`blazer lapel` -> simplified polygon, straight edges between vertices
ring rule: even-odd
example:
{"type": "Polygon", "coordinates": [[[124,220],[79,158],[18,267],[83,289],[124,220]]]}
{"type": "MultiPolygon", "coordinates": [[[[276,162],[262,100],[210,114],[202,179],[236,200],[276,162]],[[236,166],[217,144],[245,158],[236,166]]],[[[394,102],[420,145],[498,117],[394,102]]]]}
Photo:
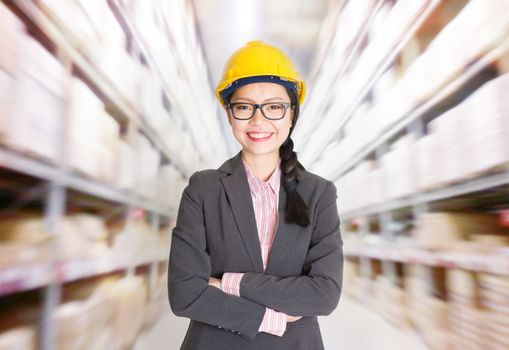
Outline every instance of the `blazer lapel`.
{"type": "Polygon", "coordinates": [[[242,163],[241,151],[236,156],[226,161],[219,169],[232,175],[221,178],[230,203],[235,220],[249,255],[254,271],[263,273],[263,263],[256,222],[253,205],[246,173],[242,163]]]}
{"type": "Polygon", "coordinates": [[[281,183],[279,194],[279,202],[278,206],[279,216],[279,221],[275,236],[268,259],[266,271],[267,274],[272,274],[274,267],[279,267],[284,265],[284,257],[293,243],[299,236],[303,228],[296,224],[288,224],[285,220],[285,211],[287,199],[287,194],[282,184],[281,183]]]}
{"type": "MultiPolygon", "coordinates": [[[[223,163],[223,165],[218,169],[232,175],[221,178],[227,194],[237,226],[240,232],[255,272],[264,273],[262,257],[253,205],[246,173],[242,163],[241,150],[237,155],[223,163]]],[[[279,194],[279,202],[278,206],[279,216],[279,220],[276,233],[269,257],[266,271],[270,274],[272,266],[279,266],[284,260],[284,256],[287,252],[288,248],[292,246],[293,241],[298,238],[303,229],[300,225],[286,223],[284,219],[287,197],[286,191],[281,183],[279,194]]],[[[305,171],[298,169],[300,179],[304,179],[308,175],[305,171]]]]}

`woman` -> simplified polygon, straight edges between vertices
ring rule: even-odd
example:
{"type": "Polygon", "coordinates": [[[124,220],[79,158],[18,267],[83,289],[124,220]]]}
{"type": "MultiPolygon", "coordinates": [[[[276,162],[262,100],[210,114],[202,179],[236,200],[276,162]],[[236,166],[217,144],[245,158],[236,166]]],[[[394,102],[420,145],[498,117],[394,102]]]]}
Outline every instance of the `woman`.
{"type": "Polygon", "coordinates": [[[259,41],[254,41],[237,50],[226,64],[223,77],[215,92],[226,111],[235,137],[243,148],[237,155],[223,163],[218,169],[198,171],[192,175],[182,195],[176,225],[173,230],[170,256],[168,285],[170,306],[176,315],[191,319],[182,347],[187,350],[300,349],[320,350],[324,348],[316,316],[330,314],[338,305],[342,283],[343,259],[338,213],[336,188],[333,183],[307,171],[298,161],[290,135],[298,119],[299,107],[305,96],[305,84],[287,56],[278,48],[259,41]]]}

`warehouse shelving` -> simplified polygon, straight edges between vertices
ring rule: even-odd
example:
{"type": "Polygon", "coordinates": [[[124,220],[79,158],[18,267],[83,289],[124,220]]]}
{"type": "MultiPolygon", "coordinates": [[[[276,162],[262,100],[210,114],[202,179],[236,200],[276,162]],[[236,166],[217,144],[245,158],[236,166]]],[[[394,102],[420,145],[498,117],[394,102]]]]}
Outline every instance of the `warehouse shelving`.
{"type": "MultiPolygon", "coordinates": [[[[475,133],[472,126],[482,127],[483,111],[491,124],[482,140],[502,138],[503,104],[496,101],[505,100],[509,53],[508,22],[498,17],[490,24],[486,12],[505,6],[502,1],[421,1],[422,8],[415,20],[404,30],[390,48],[386,45],[370,60],[368,69],[357,59],[358,68],[367,69],[359,74],[345,75],[321,95],[313,94],[309,103],[326,116],[314,115],[307,119],[302,159],[309,169],[335,182],[338,187],[338,204],[345,258],[345,292],[398,326],[415,328],[431,349],[481,348],[478,334],[488,334],[494,310],[503,310],[502,295],[489,290],[477,291],[479,278],[509,281],[509,245],[500,210],[508,208],[507,191],[509,184],[508,163],[493,148],[485,147],[474,155],[467,151],[479,144],[478,139],[460,144],[470,136],[465,132],[447,138],[446,130],[453,134],[452,120],[471,124],[464,129],[475,133]],[[462,161],[473,165],[482,154],[489,160],[468,167],[449,164],[451,152],[441,158],[433,154],[430,147],[423,151],[423,143],[433,138],[437,145],[433,150],[439,153],[449,146],[467,153],[462,161]],[[460,27],[466,32],[482,33],[472,45],[459,39],[460,27]],[[436,175],[432,180],[419,172],[424,164],[436,175]],[[472,221],[464,221],[471,231],[458,224],[462,216],[472,215],[472,221]],[[459,274],[465,275],[460,286],[448,279],[459,274]],[[445,49],[445,42],[458,49],[458,55],[445,49]],[[430,75],[428,88],[424,69],[439,73],[430,75]],[[462,338],[459,334],[468,329],[471,336],[462,338]],[[460,119],[472,109],[471,119],[460,119]],[[473,23],[484,24],[483,28],[474,28],[473,23]],[[440,236],[448,228],[450,237],[440,236]],[[388,186],[399,181],[405,186],[388,186]],[[459,50],[464,46],[478,50],[459,50]],[[451,62],[463,62],[453,67],[451,62]],[[490,164],[492,153],[496,160],[490,164]]],[[[509,339],[492,335],[491,344],[506,349],[509,339]]],[[[377,35],[364,41],[365,55],[374,40],[391,40],[377,35]]],[[[341,67],[350,74],[356,68],[341,67]]],[[[316,82],[326,81],[326,77],[318,76],[316,82]]],[[[337,52],[328,52],[333,57],[339,57],[337,52]]],[[[500,320],[508,314],[500,311],[500,320]]]]}
{"type": "Polygon", "coordinates": [[[14,266],[6,268],[0,268],[0,297],[7,295],[26,291],[47,286],[53,283],[58,283],[63,284],[79,280],[117,272],[125,271],[131,268],[136,268],[150,265],[154,263],[166,263],[166,259],[157,261],[149,260],[135,264],[137,265],[119,263],[119,258],[106,258],[58,262],[55,267],[51,263],[41,264],[29,264],[21,266],[14,266]]]}
{"type": "Polygon", "coordinates": [[[359,257],[379,260],[413,264],[419,264],[427,266],[438,266],[448,268],[458,268],[472,271],[503,275],[509,276],[509,255],[505,252],[497,255],[491,254],[478,254],[444,251],[435,251],[414,247],[405,246],[404,244],[390,243],[384,245],[366,244],[347,244],[344,251],[345,257],[359,257]]]}
{"type": "Polygon", "coordinates": [[[391,200],[380,204],[349,212],[341,213],[340,217],[346,220],[358,217],[363,217],[410,207],[415,207],[419,205],[447,199],[467,194],[471,194],[476,192],[490,189],[509,184],[509,171],[505,171],[500,173],[490,174],[438,189],[403,198],[391,200]]]}
{"type": "Polygon", "coordinates": [[[394,61],[397,56],[405,45],[415,34],[422,25],[429,17],[435,8],[440,4],[441,0],[436,0],[430,2],[422,11],[421,13],[411,26],[402,33],[402,39],[384,55],[382,60],[376,66],[374,71],[369,79],[361,85],[361,90],[356,95],[354,101],[349,104],[349,107],[342,115],[337,127],[340,131],[345,124],[349,121],[353,114],[359,107],[361,103],[366,97],[377,81],[383,73],[394,61]]]}
{"type": "MultiPolygon", "coordinates": [[[[180,159],[172,156],[165,146],[157,132],[140,117],[140,112],[135,110],[131,103],[116,89],[108,78],[91,64],[72,44],[73,40],[68,37],[70,33],[62,33],[55,25],[42,11],[34,1],[14,1],[15,6],[25,14],[44,35],[48,37],[57,48],[59,54],[67,59],[83,73],[87,81],[91,83],[106,99],[119,112],[121,117],[119,122],[131,124],[132,128],[138,129],[153,141],[162,152],[179,170],[183,172],[184,167],[180,159]]],[[[118,118],[118,114],[114,112],[113,116],[118,118]]]]}
{"type": "MultiPolygon", "coordinates": [[[[134,42],[153,71],[157,72],[158,77],[163,90],[170,100],[178,101],[175,90],[170,87],[175,82],[166,80],[162,70],[148,44],[150,39],[145,36],[136,23],[132,20],[131,15],[125,5],[120,0],[108,0],[110,6],[124,28],[132,37],[134,42]]],[[[184,109],[190,106],[181,106],[179,102],[175,104],[184,122],[191,133],[194,143],[194,148],[201,152],[202,159],[206,154],[210,156],[207,151],[218,148],[222,141],[217,137],[220,133],[216,123],[214,123],[207,113],[190,113],[184,109]],[[210,137],[208,144],[203,139],[208,136],[210,137]],[[216,137],[216,139],[211,138],[216,137]]],[[[189,94],[195,102],[200,99],[192,85],[200,83],[196,81],[191,81],[188,70],[183,72],[186,77],[185,83],[190,85],[189,94]]],[[[167,24],[167,19],[162,16],[163,11],[160,4],[154,3],[157,8],[162,23],[167,24]]],[[[181,57],[177,57],[179,66],[185,66],[188,62],[183,62],[181,57]]],[[[166,25],[164,28],[170,32],[166,25]]],[[[205,158],[201,161],[208,161],[205,158]]]]}
{"type": "MultiPolygon", "coordinates": [[[[119,19],[119,21],[123,26],[126,31],[130,33],[139,50],[142,52],[144,57],[153,71],[157,72],[162,88],[166,96],[171,100],[175,99],[175,97],[164,78],[159,66],[156,62],[137,26],[134,24],[126,10],[119,0],[110,0],[109,2],[114,13],[119,19]]],[[[193,135],[195,144],[199,144],[200,141],[193,135]]],[[[185,115],[181,110],[179,115],[185,115]]]]}
{"type": "Polygon", "coordinates": [[[381,134],[372,140],[365,140],[366,147],[354,153],[350,159],[340,166],[339,170],[334,171],[333,178],[337,179],[347,171],[371,154],[383,144],[387,142],[403,131],[428,113],[431,109],[440,109],[446,106],[441,106],[442,102],[448,103],[448,99],[453,95],[462,93],[461,89],[474,79],[480,73],[509,51],[509,41],[506,41],[492,50],[491,50],[467,68],[465,72],[449,83],[424,103],[412,110],[406,112],[400,116],[395,124],[382,131],[381,134]]]}
{"type": "Polygon", "coordinates": [[[160,206],[150,200],[141,198],[140,196],[130,194],[125,191],[115,189],[110,186],[100,182],[77,175],[70,171],[66,171],[40,160],[32,158],[15,151],[4,148],[0,148],[0,164],[4,167],[48,181],[52,181],[62,186],[82,192],[106,200],[122,204],[145,209],[163,216],[168,216],[172,217],[176,214],[174,210],[160,206]]]}
{"type": "MultiPolygon", "coordinates": [[[[320,125],[316,126],[320,131],[315,134],[316,138],[311,137],[305,140],[307,146],[303,150],[303,156],[311,167],[319,160],[325,148],[341,131],[368,94],[373,86],[388,67],[393,64],[395,59],[405,45],[415,34],[436,8],[440,4],[442,0],[435,0],[431,1],[426,1],[423,7],[414,21],[409,28],[404,28],[399,35],[401,39],[395,42],[393,46],[383,55],[381,61],[377,63],[368,80],[363,82],[361,91],[354,96],[354,101],[349,101],[346,111],[341,111],[339,116],[335,113],[329,113],[325,118],[320,121],[320,125]]],[[[378,1],[362,29],[353,49],[345,53],[347,60],[347,64],[341,68],[335,79],[342,79],[355,56],[355,52],[366,39],[366,35],[370,25],[385,1],[378,1]]],[[[334,88],[329,88],[327,93],[321,104],[322,106],[327,104],[333,97],[334,88]]]]}
{"type": "MultiPolygon", "coordinates": [[[[335,65],[331,66],[332,72],[328,71],[326,75],[322,74],[324,66],[324,61],[326,61],[325,55],[326,49],[322,54],[323,58],[319,57],[314,61],[314,73],[310,85],[316,85],[324,84],[322,80],[327,80],[327,84],[331,84],[342,77],[354,61],[355,56],[359,54],[359,50],[367,35],[369,27],[380,9],[383,5],[385,0],[377,0],[369,9],[365,16],[359,31],[348,46],[348,50],[344,54],[345,58],[341,65],[335,65]]],[[[326,91],[326,95],[319,105],[314,105],[312,98],[309,104],[304,105],[303,114],[318,114],[323,112],[323,109],[333,97],[333,89],[330,85],[326,91]]],[[[303,118],[299,123],[293,134],[293,138],[297,139],[301,142],[308,142],[311,135],[305,133],[306,129],[313,127],[313,119],[309,118],[303,118]]],[[[340,5],[337,23],[341,25],[341,13],[349,2],[345,1],[340,5]]],[[[333,36],[327,44],[327,50],[331,51],[334,41],[339,40],[333,36]]],[[[342,35],[336,27],[336,36],[342,35]]],[[[309,93],[313,95],[313,90],[309,93]]],[[[328,52],[330,56],[335,57],[328,52]]]]}
{"type": "MultiPolygon", "coordinates": [[[[62,153],[54,159],[43,158],[22,149],[15,149],[6,144],[0,147],[0,159],[1,175],[16,181],[16,174],[32,179],[26,183],[34,182],[39,190],[31,209],[44,219],[45,232],[51,237],[48,249],[49,259],[0,268],[0,298],[39,292],[41,297],[39,326],[37,332],[40,341],[38,348],[47,350],[56,348],[59,331],[54,317],[55,313],[66,300],[65,293],[71,284],[81,282],[94,285],[97,281],[109,276],[144,277],[149,294],[147,303],[153,302],[161,296],[155,294],[165,273],[168,258],[161,256],[160,250],[140,253],[141,259],[130,252],[115,250],[101,251],[97,257],[83,257],[65,258],[60,253],[56,238],[61,234],[59,227],[68,214],[90,210],[87,206],[96,205],[98,210],[116,218],[123,214],[118,232],[108,231],[109,238],[132,231],[134,220],[150,221],[150,232],[142,232],[159,237],[161,227],[170,227],[176,215],[176,205],[162,204],[147,194],[119,188],[111,181],[99,180],[70,167],[62,153]],[[135,219],[135,214],[143,217],[135,219]]],[[[138,110],[125,94],[75,45],[76,41],[72,34],[59,28],[58,24],[40,7],[44,4],[34,1],[23,1],[3,2],[25,25],[32,36],[50,50],[66,69],[67,84],[73,76],[84,82],[106,106],[109,113],[121,127],[120,131],[127,139],[139,131],[163,156],[161,166],[169,162],[185,177],[189,175],[190,168],[183,164],[183,160],[168,150],[161,134],[144,119],[143,112],[138,110]]],[[[19,185],[12,195],[19,196],[19,185]]],[[[15,205],[8,210],[19,207],[15,205]]],[[[163,308],[158,309],[160,315],[163,308]]]]}

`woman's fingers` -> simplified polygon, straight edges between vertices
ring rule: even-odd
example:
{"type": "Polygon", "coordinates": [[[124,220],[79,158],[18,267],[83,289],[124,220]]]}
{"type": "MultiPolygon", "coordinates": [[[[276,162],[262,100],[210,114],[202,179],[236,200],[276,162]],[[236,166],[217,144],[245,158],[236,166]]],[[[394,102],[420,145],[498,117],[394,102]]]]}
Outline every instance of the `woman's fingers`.
{"type": "Polygon", "coordinates": [[[287,315],[287,323],[290,322],[294,322],[302,318],[302,316],[293,316],[287,315]]]}
{"type": "Polygon", "coordinates": [[[208,281],[208,284],[215,287],[220,289],[221,287],[221,280],[219,279],[210,277],[208,281]]]}

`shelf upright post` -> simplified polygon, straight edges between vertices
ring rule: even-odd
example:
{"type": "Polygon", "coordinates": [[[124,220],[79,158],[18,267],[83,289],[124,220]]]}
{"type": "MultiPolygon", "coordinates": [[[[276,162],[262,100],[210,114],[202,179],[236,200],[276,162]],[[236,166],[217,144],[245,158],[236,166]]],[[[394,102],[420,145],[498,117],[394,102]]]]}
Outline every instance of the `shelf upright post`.
{"type": "MultiPolygon", "coordinates": [[[[67,190],[64,183],[56,179],[47,182],[47,189],[44,207],[44,222],[45,230],[52,235],[54,239],[51,246],[52,252],[52,264],[53,277],[50,284],[43,288],[43,309],[40,328],[41,336],[41,341],[40,348],[43,350],[51,350],[56,349],[56,342],[57,326],[54,321],[53,316],[61,301],[62,285],[58,277],[59,249],[63,249],[58,244],[57,236],[60,234],[59,227],[65,215],[67,196],[67,190]]],[[[59,152],[57,156],[58,168],[65,170],[68,166],[66,149],[68,130],[68,119],[70,99],[69,91],[72,78],[72,71],[73,65],[71,60],[63,51],[57,49],[56,56],[64,66],[66,75],[65,75],[66,93],[64,105],[61,112],[63,115],[62,124],[58,133],[58,146],[59,152]]]]}
{"type": "MultiPolygon", "coordinates": [[[[425,125],[423,119],[421,117],[413,119],[406,128],[407,132],[415,134],[417,138],[421,138],[426,135],[426,130],[425,125]]],[[[432,267],[423,265],[421,269],[422,273],[421,278],[424,279],[427,287],[427,291],[429,295],[435,294],[435,285],[433,276],[432,271],[432,267]]],[[[412,205],[412,210],[414,221],[415,223],[419,216],[428,212],[429,212],[429,205],[426,201],[421,203],[417,203],[412,205]]]]}
{"type": "MultiPolygon", "coordinates": [[[[378,214],[378,218],[380,223],[381,235],[387,242],[393,242],[395,238],[391,228],[394,218],[392,212],[388,211],[384,211],[378,214]]],[[[384,275],[388,277],[392,284],[397,284],[396,262],[386,259],[382,261],[382,271],[384,275]]],[[[389,149],[388,143],[382,143],[375,151],[375,157],[378,165],[380,165],[383,155],[387,153],[389,149]]]]}
{"type": "MultiPolygon", "coordinates": [[[[130,203],[125,207],[124,224],[124,230],[125,234],[130,235],[134,234],[133,219],[134,213],[134,209],[135,209],[131,203],[130,203]]],[[[134,261],[127,261],[126,255],[124,255],[124,263],[127,265],[126,274],[127,277],[133,277],[135,274],[135,270],[136,266],[134,261]]],[[[129,255],[131,254],[126,254],[129,255]]]]}
{"type": "MultiPolygon", "coordinates": [[[[421,273],[421,278],[424,279],[426,286],[426,291],[430,297],[436,294],[436,287],[434,281],[433,274],[431,266],[422,265],[420,269],[421,273]]],[[[414,218],[414,223],[418,219],[420,215],[429,212],[429,203],[420,203],[412,205],[412,210],[414,218]]]]}
{"type": "MultiPolygon", "coordinates": [[[[57,278],[57,260],[52,261],[54,275],[50,284],[43,289],[43,293],[44,297],[41,330],[41,350],[51,350],[56,349],[56,325],[53,319],[53,314],[60,303],[62,286],[60,282],[57,278]]],[[[58,234],[58,227],[61,222],[64,215],[66,196],[66,189],[60,184],[51,181],[48,185],[48,189],[44,211],[46,230],[53,235],[54,239],[58,234]]],[[[58,259],[58,247],[55,240],[52,244],[53,255],[53,259],[58,259]]]]}
{"type": "MultiPolygon", "coordinates": [[[[370,257],[365,254],[361,252],[360,258],[360,269],[361,275],[366,284],[366,288],[362,297],[366,302],[368,301],[369,293],[371,289],[371,280],[373,276],[373,270],[371,261],[370,257]]],[[[362,237],[367,236],[370,232],[370,223],[369,218],[370,217],[366,216],[361,219],[360,232],[362,237]]]]}
{"type": "MultiPolygon", "coordinates": [[[[124,223],[124,227],[123,231],[127,234],[132,234],[133,230],[133,224],[134,206],[132,202],[130,202],[125,204],[124,223]]],[[[131,120],[129,120],[126,126],[126,129],[124,137],[127,143],[131,143],[134,139],[139,133],[140,125],[131,120]]],[[[127,261],[126,254],[124,254],[123,259],[123,264],[127,264],[126,276],[130,276],[131,277],[135,275],[135,267],[133,261],[127,261]]],[[[136,169],[132,171],[137,171],[136,169]]]]}
{"type": "MultiPolygon", "coordinates": [[[[150,299],[153,300],[154,298],[156,282],[158,274],[158,260],[159,262],[158,252],[154,252],[154,259],[151,263],[150,268],[150,273],[149,277],[150,281],[150,299]]],[[[160,222],[160,218],[159,214],[155,213],[151,213],[151,227],[152,233],[157,239],[159,232],[160,222]]]]}

